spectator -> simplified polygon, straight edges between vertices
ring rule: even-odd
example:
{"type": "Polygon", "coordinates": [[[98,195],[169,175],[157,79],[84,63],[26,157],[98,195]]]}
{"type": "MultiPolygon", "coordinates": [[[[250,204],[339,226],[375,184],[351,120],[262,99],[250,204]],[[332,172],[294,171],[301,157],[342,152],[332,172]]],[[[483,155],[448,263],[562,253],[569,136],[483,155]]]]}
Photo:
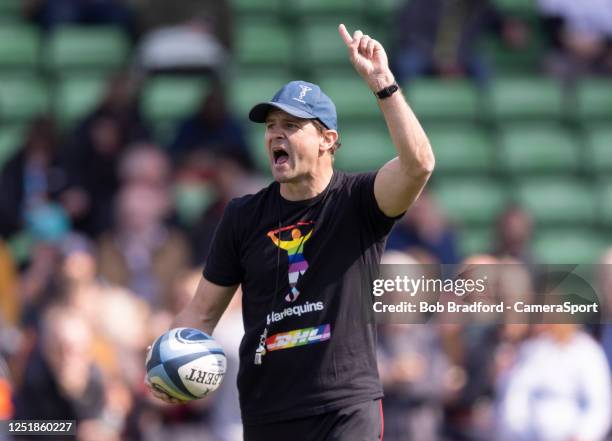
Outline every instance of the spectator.
{"type": "Polygon", "coordinates": [[[132,0],[137,9],[141,34],[145,34],[152,30],[170,26],[184,24],[194,20],[202,24],[205,30],[215,36],[223,45],[227,49],[231,47],[232,24],[230,6],[228,0],[184,0],[179,3],[169,3],[164,0],[132,0]]]}
{"type": "Polygon", "coordinates": [[[498,439],[516,441],[562,441],[571,440],[602,441],[610,428],[610,371],[601,348],[575,324],[548,324],[539,326],[539,333],[522,345],[516,363],[499,377],[497,384],[499,396],[497,404],[498,439]]]}
{"type": "Polygon", "coordinates": [[[525,32],[520,22],[503,16],[496,11],[488,0],[408,0],[399,12],[399,40],[393,63],[395,77],[398,82],[403,82],[425,74],[447,77],[468,76],[481,83],[485,83],[491,78],[491,69],[479,53],[477,46],[481,37],[489,30],[495,29],[499,31],[507,42],[514,46],[523,44],[525,32]]]}
{"type": "Polygon", "coordinates": [[[169,3],[163,0],[135,0],[135,5],[138,9],[139,25],[142,37],[138,51],[138,64],[145,72],[221,73],[226,64],[228,51],[231,45],[231,15],[228,2],[216,0],[185,0],[178,3],[169,3]]]}
{"type": "MultiPolygon", "coordinates": [[[[105,408],[104,386],[100,371],[94,363],[91,356],[91,329],[88,323],[75,311],[70,308],[56,305],[46,310],[42,323],[39,342],[26,367],[23,381],[16,391],[16,401],[15,418],[28,420],[55,419],[74,419],[81,423],[90,422],[89,427],[79,428],[80,435],[76,440],[89,440],[84,432],[91,432],[96,425],[96,430],[102,430],[101,418],[105,408]]],[[[110,432],[106,439],[115,440],[114,436],[110,432]]],[[[72,436],[65,439],[74,439],[72,436]]]]}
{"type": "MultiPolygon", "coordinates": [[[[380,327],[378,353],[379,372],[385,392],[384,410],[385,414],[385,439],[391,440],[434,441],[439,440],[442,421],[442,406],[447,394],[447,376],[450,365],[442,347],[442,343],[436,326],[419,312],[398,314],[384,314],[385,323],[380,327]]],[[[393,279],[398,275],[405,275],[412,278],[418,278],[432,268],[419,264],[411,255],[397,251],[386,251],[382,258],[382,276],[386,279],[393,279]]],[[[413,300],[425,300],[413,296],[413,300]]]]}
{"type": "Polygon", "coordinates": [[[256,192],[262,188],[263,184],[256,176],[251,173],[242,160],[242,156],[226,151],[219,151],[214,155],[204,152],[199,152],[191,156],[189,163],[185,164],[182,169],[182,175],[201,176],[212,186],[215,198],[191,229],[190,234],[190,239],[195,264],[200,265],[206,260],[211,240],[218,223],[228,202],[233,198],[256,192]]]}
{"type": "Polygon", "coordinates": [[[68,188],[62,195],[62,202],[75,222],[75,228],[91,237],[95,237],[112,226],[112,201],[119,187],[118,166],[121,157],[128,144],[148,138],[148,131],[142,122],[133,98],[132,83],[124,76],[120,75],[110,80],[107,91],[98,108],[81,123],[63,150],[63,162],[70,178],[68,188]]]}
{"type": "Polygon", "coordinates": [[[591,74],[600,74],[604,75],[612,73],[612,3],[606,0],[585,0],[578,3],[568,0],[537,0],[544,27],[552,44],[552,49],[546,64],[547,73],[570,80],[580,75],[591,74]]]}
{"type": "Polygon", "coordinates": [[[19,232],[24,226],[24,222],[28,212],[44,203],[55,198],[66,184],[66,174],[59,166],[57,154],[58,137],[52,120],[46,117],[39,117],[32,122],[28,130],[23,147],[6,163],[0,174],[0,236],[5,238],[19,232]]]}
{"type": "Polygon", "coordinates": [[[195,150],[226,151],[233,154],[243,162],[246,167],[252,167],[252,159],[245,138],[244,132],[238,120],[231,113],[227,106],[224,92],[221,85],[217,84],[212,86],[212,92],[204,98],[197,113],[180,123],[174,140],[170,148],[173,156],[179,158],[195,150]]]}
{"type": "Polygon", "coordinates": [[[387,243],[387,249],[398,250],[408,252],[419,260],[444,264],[452,264],[457,263],[459,259],[454,231],[450,228],[435,201],[428,193],[424,192],[413,205],[408,213],[393,229],[387,243]]]}
{"type": "Polygon", "coordinates": [[[50,30],[59,25],[70,24],[93,25],[112,25],[120,27],[133,36],[135,32],[135,20],[134,13],[125,1],[117,0],[25,0],[26,14],[30,19],[38,24],[45,30],[50,30]]]}
{"type": "Polygon", "coordinates": [[[119,179],[124,185],[129,184],[134,184],[146,186],[158,191],[167,192],[171,185],[172,173],[171,165],[168,157],[164,151],[154,144],[144,143],[137,143],[130,146],[129,150],[123,156],[119,164],[119,179]]]}
{"type": "Polygon", "coordinates": [[[18,278],[17,269],[10,253],[4,242],[0,238],[0,324],[4,323],[10,326],[17,326],[21,311],[21,300],[18,295],[17,286],[18,278]]]}
{"type": "Polygon", "coordinates": [[[446,376],[450,367],[435,328],[430,324],[413,324],[411,325],[386,325],[381,328],[379,350],[379,369],[385,392],[385,439],[398,441],[408,439],[415,441],[439,441],[442,421],[442,405],[446,397],[446,376]]]}
{"type": "Polygon", "coordinates": [[[99,241],[99,264],[100,274],[107,280],[115,284],[126,286],[138,296],[146,301],[154,310],[168,305],[171,301],[170,294],[174,278],[188,267],[190,259],[189,249],[185,239],[179,231],[165,226],[163,220],[167,212],[168,203],[160,192],[142,185],[128,184],[118,194],[115,205],[115,227],[102,235],[99,241]]]}
{"type": "Polygon", "coordinates": [[[523,209],[517,206],[510,206],[500,216],[497,221],[496,230],[496,241],[494,254],[500,258],[509,257],[530,265],[534,263],[533,257],[529,248],[533,238],[533,221],[530,215],[523,209]]]}

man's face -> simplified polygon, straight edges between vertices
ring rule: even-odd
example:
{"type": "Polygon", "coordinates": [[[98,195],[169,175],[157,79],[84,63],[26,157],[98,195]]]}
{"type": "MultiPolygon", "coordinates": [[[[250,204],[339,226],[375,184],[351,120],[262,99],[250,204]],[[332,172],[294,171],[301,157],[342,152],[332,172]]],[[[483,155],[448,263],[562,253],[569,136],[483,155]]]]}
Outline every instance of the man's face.
{"type": "Polygon", "coordinates": [[[315,125],[309,120],[294,117],[280,110],[271,110],[266,118],[265,143],[271,163],[271,168],[274,179],[281,183],[295,182],[310,173],[318,167],[319,150],[323,137],[315,125]]]}

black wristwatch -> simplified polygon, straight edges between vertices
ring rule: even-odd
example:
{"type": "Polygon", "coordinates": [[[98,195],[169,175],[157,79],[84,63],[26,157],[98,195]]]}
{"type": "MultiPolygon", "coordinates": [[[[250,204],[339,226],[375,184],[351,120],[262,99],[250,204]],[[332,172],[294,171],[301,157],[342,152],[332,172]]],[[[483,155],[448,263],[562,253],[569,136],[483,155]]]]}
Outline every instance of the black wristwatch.
{"type": "Polygon", "coordinates": [[[393,83],[393,84],[389,86],[384,88],[377,92],[375,92],[375,95],[380,99],[385,99],[389,97],[399,90],[399,86],[397,83],[393,83]]]}

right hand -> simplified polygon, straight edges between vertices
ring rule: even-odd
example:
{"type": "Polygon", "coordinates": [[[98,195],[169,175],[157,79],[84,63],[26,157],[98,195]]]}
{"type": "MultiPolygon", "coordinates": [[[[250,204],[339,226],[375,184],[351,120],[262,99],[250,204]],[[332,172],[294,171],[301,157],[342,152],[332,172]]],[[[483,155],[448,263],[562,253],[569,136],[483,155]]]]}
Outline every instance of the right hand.
{"type": "MultiPolygon", "coordinates": [[[[148,374],[145,374],[144,381],[145,384],[153,396],[169,404],[181,404],[186,402],[173,397],[172,397],[156,385],[151,383],[148,378],[148,374]]],[[[147,349],[147,354],[151,349],[151,345],[147,349]]]]}

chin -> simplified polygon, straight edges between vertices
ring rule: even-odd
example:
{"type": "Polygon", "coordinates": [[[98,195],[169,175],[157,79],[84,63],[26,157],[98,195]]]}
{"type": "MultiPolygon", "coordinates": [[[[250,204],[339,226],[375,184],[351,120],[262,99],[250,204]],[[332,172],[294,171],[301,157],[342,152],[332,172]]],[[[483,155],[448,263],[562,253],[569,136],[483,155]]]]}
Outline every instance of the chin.
{"type": "Polygon", "coordinates": [[[275,181],[281,184],[285,183],[289,183],[293,180],[288,176],[284,175],[274,175],[273,173],[273,177],[275,181]]]}
{"type": "Polygon", "coordinates": [[[276,172],[272,169],[272,175],[275,181],[281,183],[288,183],[292,182],[295,178],[296,177],[287,172],[276,172]]]}

